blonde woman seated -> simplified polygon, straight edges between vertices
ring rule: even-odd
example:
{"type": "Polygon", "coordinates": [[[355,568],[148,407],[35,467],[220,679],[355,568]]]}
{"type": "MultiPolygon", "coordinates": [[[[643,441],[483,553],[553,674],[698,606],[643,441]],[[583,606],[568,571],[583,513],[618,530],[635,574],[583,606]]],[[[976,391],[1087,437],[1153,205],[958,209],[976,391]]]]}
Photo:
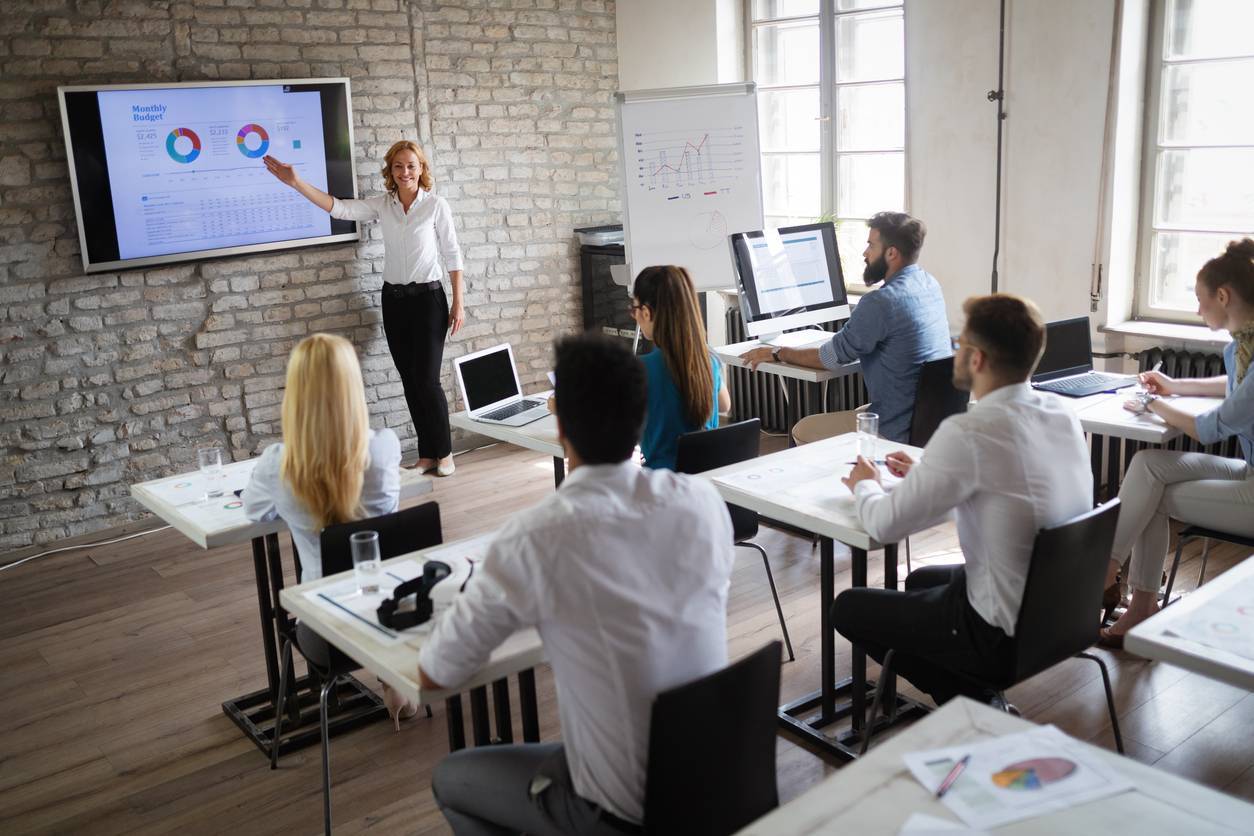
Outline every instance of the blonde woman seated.
{"type": "MultiPolygon", "coordinates": [[[[345,338],[327,334],[314,334],[299,342],[289,358],[281,416],[283,441],[265,448],[241,497],[249,520],[260,521],[281,518],[289,528],[300,559],[300,580],[306,582],[323,577],[319,534],[326,526],[395,512],[399,503],[401,450],[397,436],[391,429],[371,430],[360,366],[354,349],[345,338]]],[[[331,651],[320,637],[298,624],[298,636],[302,652],[316,664],[328,664],[331,651]]],[[[397,697],[384,693],[394,720],[405,706],[397,697]]]]}
{"type": "Polygon", "coordinates": [[[1101,635],[1100,645],[1121,648],[1126,632],[1158,611],[1158,591],[1168,546],[1170,519],[1249,537],[1254,536],[1254,371],[1251,367],[1254,354],[1254,239],[1231,242],[1223,254],[1207,262],[1198,274],[1195,289],[1201,317],[1211,330],[1227,329],[1234,339],[1223,352],[1227,375],[1206,379],[1174,380],[1157,372],[1145,372],[1140,379],[1150,394],[1128,402],[1129,410],[1150,412],[1201,443],[1212,444],[1237,436],[1244,459],[1231,459],[1207,454],[1160,450],[1141,451],[1133,458],[1119,493],[1122,504],[1108,579],[1112,584],[1118,568],[1131,552],[1130,583],[1133,595],[1125,614],[1101,635]],[[1224,397],[1220,406],[1194,418],[1159,395],[1191,395],[1224,397]]]}

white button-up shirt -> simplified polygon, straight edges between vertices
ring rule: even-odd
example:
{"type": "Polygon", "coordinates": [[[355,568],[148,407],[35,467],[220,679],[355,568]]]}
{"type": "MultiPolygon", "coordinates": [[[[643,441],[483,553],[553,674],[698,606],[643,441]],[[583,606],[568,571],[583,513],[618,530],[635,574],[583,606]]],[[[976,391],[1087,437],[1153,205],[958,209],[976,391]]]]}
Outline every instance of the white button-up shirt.
{"type": "Polygon", "coordinates": [[[576,793],[618,816],[638,823],[642,818],[650,717],[656,694],[726,666],[726,605],[733,555],[732,529],[725,505],[709,483],[673,472],[642,469],[629,462],[616,465],[584,465],[576,468],[553,495],[511,519],[491,544],[479,573],[436,624],[420,655],[421,669],[442,685],[456,687],[484,665],[492,649],[521,627],[537,627],[556,678],[562,735],[576,793]]]}
{"type": "Polygon", "coordinates": [[[421,189],[406,213],[397,197],[390,193],[364,199],[334,199],[330,214],[334,218],[362,222],[379,221],[384,242],[384,281],[393,284],[439,282],[442,277],[440,259],[447,271],[463,270],[463,259],[447,200],[421,189]]]}
{"type": "Polygon", "coordinates": [[[1053,394],[1038,392],[1025,383],[1006,386],[989,393],[965,413],[945,419],[928,444],[922,461],[915,464],[902,482],[888,494],[871,479],[856,484],[855,492],[858,515],[871,537],[881,542],[897,542],[911,533],[936,525],[956,510],[958,538],[965,558],[968,602],[985,622],[1013,636],[1022,598],[1035,537],[1041,529],[1056,526],[1092,508],[1092,480],[1087,446],[1077,416],[1053,394]]]}

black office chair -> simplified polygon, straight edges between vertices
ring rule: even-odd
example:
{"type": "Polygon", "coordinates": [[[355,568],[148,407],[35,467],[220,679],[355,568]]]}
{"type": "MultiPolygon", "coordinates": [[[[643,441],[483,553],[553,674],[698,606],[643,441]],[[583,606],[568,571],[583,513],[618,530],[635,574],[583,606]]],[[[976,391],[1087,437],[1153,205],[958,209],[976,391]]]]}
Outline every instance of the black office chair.
{"type": "MultiPolygon", "coordinates": [[[[1005,677],[987,681],[967,676],[961,677],[976,688],[996,692],[995,705],[1011,710],[1003,691],[1073,656],[1095,661],[1100,667],[1117,750],[1122,754],[1124,750],[1107,667],[1100,658],[1086,652],[1098,638],[1099,624],[1095,614],[1099,612],[1121,502],[1116,498],[1061,525],[1040,531],[1036,536],[1013,640],[1015,657],[1005,677]]],[[[893,650],[885,657],[871,712],[872,721],[878,716],[883,688],[891,674],[893,650]]],[[[867,723],[861,751],[866,752],[872,733],[872,723],[867,723]]]]}
{"type": "Polygon", "coordinates": [[[1211,539],[1232,543],[1254,549],[1254,538],[1229,533],[1194,525],[1188,525],[1179,532],[1175,554],[1161,602],[1162,607],[1172,603],[1171,594],[1184,547],[1188,543],[1197,538],[1205,538],[1197,586],[1200,587],[1204,582],[1211,539]]]}
{"type": "MultiPolygon", "coordinates": [[[[908,441],[910,445],[921,448],[925,447],[941,423],[948,417],[965,412],[969,403],[970,393],[956,388],[952,382],[954,357],[924,362],[919,375],[908,441]]],[[[911,570],[911,549],[909,537],[905,541],[907,575],[911,570]]]]}
{"type": "MultiPolygon", "coordinates": [[[[756,418],[714,429],[692,432],[679,436],[675,471],[687,474],[695,474],[754,458],[759,455],[760,420],[756,418]]],[[[761,546],[751,541],[759,532],[759,520],[756,512],[728,504],[727,507],[732,520],[734,545],[753,548],[761,554],[790,661],[795,658],[767,554],[761,546]]]]}
{"type": "MultiPolygon", "coordinates": [[[[326,527],[319,536],[323,577],[353,569],[349,535],[359,531],[378,531],[381,558],[386,559],[439,545],[442,541],[439,507],[435,501],[381,516],[326,527]]],[[[331,833],[328,715],[328,697],[343,678],[362,666],[310,631],[305,631],[298,625],[295,636],[287,634],[283,645],[279,693],[271,757],[271,769],[277,768],[284,705],[293,643],[300,650],[311,670],[316,672],[322,684],[319,705],[322,745],[322,760],[325,833],[331,833]]]]}
{"type": "Polygon", "coordinates": [[[722,836],[739,830],[779,806],[776,779],[776,736],[781,656],[779,641],[773,641],[751,655],[715,673],[659,694],[652,708],[645,791],[643,829],[645,833],[722,836]]]}

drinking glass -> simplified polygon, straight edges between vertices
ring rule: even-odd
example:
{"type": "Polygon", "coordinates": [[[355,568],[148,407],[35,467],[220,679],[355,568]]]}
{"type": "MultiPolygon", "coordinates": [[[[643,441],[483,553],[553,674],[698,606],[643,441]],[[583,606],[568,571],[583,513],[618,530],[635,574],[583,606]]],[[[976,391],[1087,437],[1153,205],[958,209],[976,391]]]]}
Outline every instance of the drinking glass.
{"type": "Polygon", "coordinates": [[[223,468],[221,449],[216,447],[197,449],[197,455],[199,468],[205,487],[205,501],[223,496],[224,492],[225,474],[223,468]]]}
{"type": "Polygon", "coordinates": [[[359,593],[363,595],[378,593],[379,588],[379,576],[381,572],[381,563],[378,532],[373,531],[360,531],[350,535],[350,545],[355,577],[359,593]]]}
{"type": "Polygon", "coordinates": [[[875,462],[878,433],[879,417],[877,413],[861,412],[856,415],[856,427],[858,438],[858,454],[871,462],[875,462]]]}

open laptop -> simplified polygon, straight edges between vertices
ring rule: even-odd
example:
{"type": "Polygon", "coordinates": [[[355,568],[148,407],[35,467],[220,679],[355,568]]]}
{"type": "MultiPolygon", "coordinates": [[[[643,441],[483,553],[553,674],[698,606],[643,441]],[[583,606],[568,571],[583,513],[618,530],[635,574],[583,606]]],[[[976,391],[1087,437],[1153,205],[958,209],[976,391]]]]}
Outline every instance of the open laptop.
{"type": "Polygon", "coordinates": [[[507,343],[453,359],[459,388],[469,416],[473,420],[510,426],[521,426],[537,420],[548,414],[546,397],[522,397],[511,346],[507,343]]]}
{"type": "Polygon", "coordinates": [[[1087,316],[1046,323],[1046,346],[1042,357],[1031,379],[1033,388],[1072,397],[1082,397],[1132,386],[1136,383],[1136,376],[1107,374],[1093,371],[1090,324],[1087,316]]]}

